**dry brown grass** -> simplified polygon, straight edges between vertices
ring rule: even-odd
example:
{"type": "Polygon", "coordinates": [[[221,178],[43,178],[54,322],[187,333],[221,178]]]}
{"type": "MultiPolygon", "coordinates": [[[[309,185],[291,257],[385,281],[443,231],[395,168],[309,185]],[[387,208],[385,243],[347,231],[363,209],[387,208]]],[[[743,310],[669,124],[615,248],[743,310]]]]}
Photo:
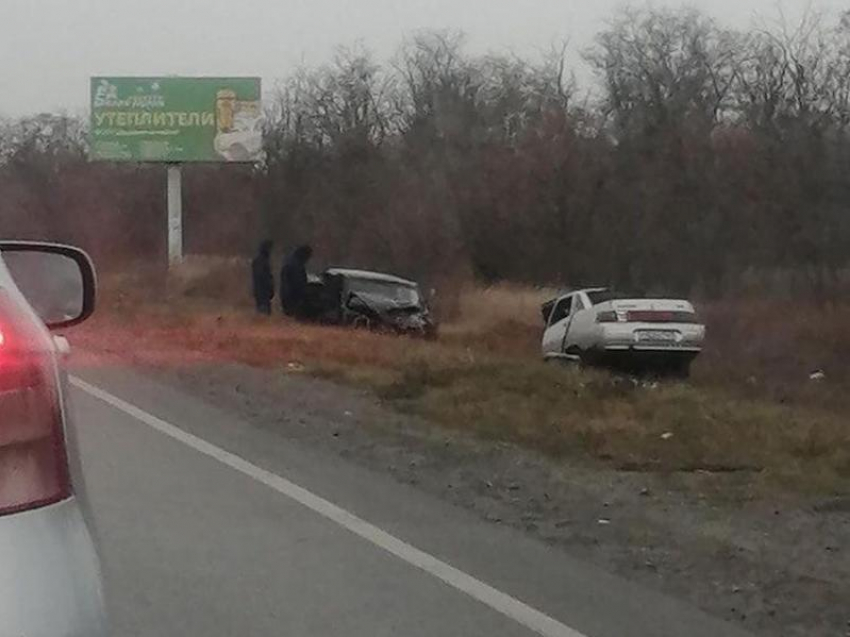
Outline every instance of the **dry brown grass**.
{"type": "Polygon", "coordinates": [[[509,285],[501,285],[487,288],[465,288],[459,293],[458,316],[441,328],[441,336],[444,343],[473,350],[526,358],[530,353],[538,351],[542,319],[540,311],[541,304],[555,294],[553,290],[531,288],[509,285]]]}
{"type": "Polygon", "coordinates": [[[709,342],[706,351],[697,362],[695,380],[700,383],[723,388],[741,395],[767,399],[774,402],[802,404],[828,409],[841,415],[850,416],[850,304],[823,306],[808,303],[750,300],[712,304],[702,309],[709,327],[709,342]],[[824,382],[812,382],[809,376],[819,370],[826,374],[824,382]]]}
{"type": "Polygon", "coordinates": [[[764,309],[756,306],[734,310],[721,306],[705,309],[712,329],[711,348],[700,365],[696,384],[656,384],[543,364],[539,361],[540,303],[551,292],[504,287],[464,292],[457,319],[444,326],[442,339],[435,343],[379,336],[365,332],[300,325],[255,317],[242,301],[224,307],[214,296],[239,278],[231,276],[227,285],[208,274],[218,267],[234,269],[235,264],[187,269],[165,295],[146,294],[145,287],[126,290],[127,278],[106,281],[106,310],[78,338],[95,347],[123,352],[132,339],[134,354],[152,363],[182,365],[193,360],[232,360],[289,371],[304,371],[368,387],[393,406],[483,437],[520,444],[556,457],[570,456],[632,471],[736,473],[750,477],[753,485],[781,485],[824,492],[850,492],[850,430],[841,403],[847,393],[842,374],[829,371],[849,354],[842,338],[847,310],[801,313],[786,320],[758,321],[764,309]],[[807,371],[815,361],[828,361],[826,382],[809,382],[807,371]],[[768,381],[791,395],[797,386],[796,397],[780,402],[767,389],[768,381]],[[807,345],[789,356],[787,342],[802,338],[807,345]],[[742,337],[757,326],[759,338],[742,337]],[[753,372],[763,381],[746,382],[753,372]]]}
{"type": "Polygon", "coordinates": [[[485,331],[503,323],[515,323],[530,327],[539,328],[542,319],[540,309],[542,303],[556,295],[556,291],[544,288],[538,289],[512,285],[500,285],[484,288],[478,287],[464,290],[460,297],[459,308],[459,317],[452,326],[470,332],[485,331]]]}

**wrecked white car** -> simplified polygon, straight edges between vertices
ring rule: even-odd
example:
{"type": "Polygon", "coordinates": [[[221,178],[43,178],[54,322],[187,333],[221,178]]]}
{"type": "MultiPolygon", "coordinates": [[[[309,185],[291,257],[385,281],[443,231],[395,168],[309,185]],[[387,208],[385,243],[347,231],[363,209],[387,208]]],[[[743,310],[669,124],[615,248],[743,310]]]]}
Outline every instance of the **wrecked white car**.
{"type": "Polygon", "coordinates": [[[593,288],[566,292],[544,304],[542,310],[546,328],[543,335],[542,352],[545,360],[571,360],[591,364],[602,364],[642,369],[649,367],[684,377],[688,376],[692,360],[701,353],[706,331],[691,303],[684,300],[637,298],[602,288],[593,288]]]}

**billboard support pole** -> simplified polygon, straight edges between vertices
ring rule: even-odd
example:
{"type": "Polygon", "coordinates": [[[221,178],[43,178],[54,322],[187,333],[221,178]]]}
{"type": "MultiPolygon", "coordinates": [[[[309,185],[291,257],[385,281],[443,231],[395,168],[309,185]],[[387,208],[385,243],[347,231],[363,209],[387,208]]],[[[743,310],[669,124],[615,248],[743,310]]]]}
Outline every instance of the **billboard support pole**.
{"type": "Polygon", "coordinates": [[[169,270],[183,263],[183,228],[182,183],[182,168],[180,163],[167,165],[167,198],[168,220],[168,256],[169,270]]]}

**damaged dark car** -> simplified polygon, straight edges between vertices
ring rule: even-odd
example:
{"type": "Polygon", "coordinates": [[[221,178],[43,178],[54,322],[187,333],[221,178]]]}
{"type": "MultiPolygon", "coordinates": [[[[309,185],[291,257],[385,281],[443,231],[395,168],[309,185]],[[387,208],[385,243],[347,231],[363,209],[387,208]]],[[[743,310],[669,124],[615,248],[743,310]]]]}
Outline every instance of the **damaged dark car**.
{"type": "Polygon", "coordinates": [[[428,338],[436,338],[437,327],[417,283],[388,274],[354,269],[331,268],[319,275],[309,276],[307,302],[307,314],[311,320],[325,324],[350,326],[390,333],[428,338]]]}

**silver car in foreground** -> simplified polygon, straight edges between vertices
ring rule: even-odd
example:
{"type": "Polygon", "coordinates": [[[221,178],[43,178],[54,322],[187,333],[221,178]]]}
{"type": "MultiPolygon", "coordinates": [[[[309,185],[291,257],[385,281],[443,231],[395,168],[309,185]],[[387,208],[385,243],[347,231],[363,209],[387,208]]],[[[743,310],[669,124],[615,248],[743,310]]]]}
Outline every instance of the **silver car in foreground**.
{"type": "Polygon", "coordinates": [[[542,310],[546,328],[543,336],[542,349],[544,359],[578,360],[588,363],[599,363],[640,368],[650,367],[683,376],[688,375],[691,362],[701,352],[705,336],[705,327],[699,320],[692,304],[686,300],[638,298],[616,293],[604,288],[594,288],[564,293],[543,305],[542,310]]]}
{"type": "Polygon", "coordinates": [[[91,535],[75,433],[66,408],[67,378],[62,368],[63,340],[47,331],[73,325],[86,319],[93,311],[95,291],[94,273],[89,259],[77,249],[55,245],[0,241],[0,637],[103,637],[108,635],[99,563],[91,535]]]}

